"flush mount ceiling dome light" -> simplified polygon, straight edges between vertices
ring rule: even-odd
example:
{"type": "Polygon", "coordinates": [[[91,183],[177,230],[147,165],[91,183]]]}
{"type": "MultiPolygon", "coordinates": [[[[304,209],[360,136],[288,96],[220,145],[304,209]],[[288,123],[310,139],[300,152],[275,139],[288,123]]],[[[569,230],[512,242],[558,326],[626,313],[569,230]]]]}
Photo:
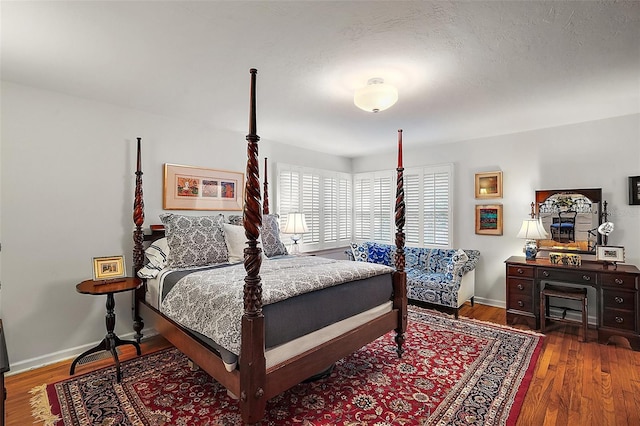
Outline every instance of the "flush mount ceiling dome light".
{"type": "Polygon", "coordinates": [[[395,104],[398,99],[398,94],[397,90],[393,85],[385,84],[383,78],[371,78],[365,87],[356,90],[354,97],[354,104],[361,109],[367,111],[376,113],[387,109],[395,104]]]}

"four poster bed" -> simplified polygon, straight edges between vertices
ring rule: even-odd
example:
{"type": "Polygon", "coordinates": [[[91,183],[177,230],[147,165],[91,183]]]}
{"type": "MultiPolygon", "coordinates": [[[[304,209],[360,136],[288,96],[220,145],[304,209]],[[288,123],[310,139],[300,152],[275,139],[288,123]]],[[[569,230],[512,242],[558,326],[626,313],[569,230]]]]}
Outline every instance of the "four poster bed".
{"type": "MultiPolygon", "coordinates": [[[[399,142],[395,220],[396,228],[395,269],[377,265],[389,271],[365,271],[365,277],[353,275],[354,268],[368,268],[367,262],[338,261],[309,256],[285,256],[281,259],[264,259],[259,243],[264,218],[269,217],[267,186],[265,178],[262,210],[258,166],[258,136],[256,132],[256,69],[251,69],[249,126],[243,219],[244,249],[244,263],[197,271],[179,279],[163,299],[149,296],[151,279],[135,292],[133,310],[136,339],[141,340],[144,320],[150,322],[158,332],[238,398],[243,420],[247,424],[257,423],[264,417],[266,401],[327,368],[335,362],[394,329],[398,356],[402,355],[407,319],[407,309],[404,240],[405,213],[401,143],[402,132],[398,132],[399,142]],[[219,283],[210,297],[221,297],[218,293],[231,289],[227,299],[220,299],[224,304],[235,305],[236,312],[222,314],[237,320],[237,335],[232,343],[224,344],[227,335],[210,335],[206,324],[187,323],[185,317],[208,318],[213,323],[211,312],[192,306],[193,300],[206,298],[199,294],[190,294],[204,276],[219,283]],[[288,292],[290,287],[303,287],[308,279],[304,274],[314,275],[345,275],[346,280],[278,299],[273,293],[288,292]],[[362,295],[377,294],[367,305],[337,317],[319,318],[345,298],[343,291],[348,291],[347,304],[353,306],[352,300],[367,299],[362,295]],[[312,317],[317,323],[292,335],[274,337],[278,330],[294,328],[302,317],[312,317]],[[185,315],[170,315],[180,310],[169,305],[175,298],[188,307],[185,315]],[[236,356],[236,362],[229,361],[227,351],[236,356]]],[[[136,273],[143,268],[145,260],[143,225],[144,217],[140,139],[138,139],[137,163],[134,208],[134,266],[136,273]]]]}

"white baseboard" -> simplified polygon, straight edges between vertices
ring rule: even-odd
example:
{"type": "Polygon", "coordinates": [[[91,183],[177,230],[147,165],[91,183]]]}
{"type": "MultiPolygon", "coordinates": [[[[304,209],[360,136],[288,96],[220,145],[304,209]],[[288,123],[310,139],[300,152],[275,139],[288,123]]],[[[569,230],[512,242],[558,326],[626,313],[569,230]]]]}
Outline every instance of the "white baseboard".
{"type": "Polygon", "coordinates": [[[477,303],[490,306],[506,309],[506,302],[504,301],[497,300],[484,298],[476,296],[474,296],[474,302],[477,303]]]}
{"type": "MultiPolygon", "coordinates": [[[[8,376],[39,368],[59,362],[74,358],[90,348],[94,347],[100,343],[101,340],[75,347],[29,359],[10,364],[10,371],[4,375],[8,376]]],[[[154,328],[143,329],[144,340],[150,337],[158,334],[154,328]]],[[[134,331],[126,334],[117,336],[123,340],[134,340],[134,331]]]]}

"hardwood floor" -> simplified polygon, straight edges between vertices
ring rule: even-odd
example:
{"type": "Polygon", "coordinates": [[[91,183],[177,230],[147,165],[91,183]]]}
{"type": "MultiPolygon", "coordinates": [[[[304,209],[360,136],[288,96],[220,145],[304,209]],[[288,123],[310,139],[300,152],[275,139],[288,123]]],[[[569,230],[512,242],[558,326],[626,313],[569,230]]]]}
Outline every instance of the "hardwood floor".
{"type": "MultiPolygon", "coordinates": [[[[518,426],[558,425],[605,426],[640,425],[640,352],[633,352],[624,338],[609,345],[600,345],[595,340],[595,335],[590,336],[590,341],[584,344],[578,341],[578,326],[560,324],[552,326],[545,337],[543,349],[539,359],[517,423],[518,426]]],[[[51,383],[68,378],[71,359],[41,368],[7,377],[6,426],[19,426],[32,424],[29,390],[45,383],[51,383]]],[[[476,303],[475,307],[465,306],[459,313],[463,316],[505,325],[505,310],[476,303]]],[[[142,342],[142,352],[147,353],[169,346],[168,342],[158,336],[142,342]]],[[[112,364],[113,360],[109,358],[76,367],[76,375],[112,364]]],[[[121,346],[121,361],[135,356],[135,351],[131,345],[121,346]]],[[[528,329],[525,325],[516,328],[528,329]]]]}

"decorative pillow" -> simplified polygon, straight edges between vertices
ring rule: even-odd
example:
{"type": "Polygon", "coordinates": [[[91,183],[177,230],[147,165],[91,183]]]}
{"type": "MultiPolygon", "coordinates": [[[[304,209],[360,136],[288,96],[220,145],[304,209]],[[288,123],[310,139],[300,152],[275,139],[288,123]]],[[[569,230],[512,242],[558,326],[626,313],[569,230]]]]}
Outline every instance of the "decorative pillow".
{"type": "Polygon", "coordinates": [[[287,249],[280,239],[280,233],[278,219],[277,215],[263,215],[263,220],[261,237],[262,241],[263,251],[266,257],[271,257],[279,255],[284,255],[288,254],[287,249]]]}
{"type": "Polygon", "coordinates": [[[230,215],[228,219],[229,223],[229,224],[234,225],[240,226],[244,226],[243,221],[243,215],[230,215]]]}
{"type": "Polygon", "coordinates": [[[429,273],[446,273],[447,267],[450,261],[451,257],[455,251],[450,249],[437,249],[433,248],[424,251],[421,261],[424,270],[429,273]]]}
{"type": "Polygon", "coordinates": [[[245,233],[244,227],[225,223],[223,224],[226,242],[230,263],[238,263],[244,261],[244,249],[246,246],[247,239],[245,233]]]}
{"type": "Polygon", "coordinates": [[[169,249],[168,268],[184,268],[224,263],[228,261],[228,252],[225,240],[223,224],[224,219],[223,215],[213,216],[187,216],[172,214],[163,214],[159,216],[165,227],[169,249]]]}
{"type": "Polygon", "coordinates": [[[350,245],[353,256],[355,261],[363,262],[367,262],[368,258],[368,245],[366,242],[360,243],[351,242],[350,245]]]}
{"type": "Polygon", "coordinates": [[[464,250],[459,249],[451,256],[449,265],[447,267],[447,273],[451,273],[453,277],[462,277],[464,271],[464,267],[465,263],[468,259],[468,257],[464,250]]]}
{"type": "Polygon", "coordinates": [[[373,242],[368,244],[368,262],[373,263],[382,264],[388,266],[392,266],[391,257],[391,252],[393,247],[394,252],[396,248],[388,244],[381,244],[373,242]]]}
{"type": "Polygon", "coordinates": [[[419,247],[405,247],[404,252],[405,250],[405,268],[422,268],[421,259],[424,249],[419,247]]]}
{"type": "Polygon", "coordinates": [[[138,276],[141,278],[155,278],[161,269],[166,268],[169,251],[169,247],[166,237],[154,241],[145,251],[145,255],[147,259],[147,263],[138,271],[138,276]]]}
{"type": "Polygon", "coordinates": [[[479,261],[480,255],[480,251],[476,250],[467,249],[463,249],[466,254],[468,258],[463,268],[463,273],[465,273],[475,269],[479,261]]]}

